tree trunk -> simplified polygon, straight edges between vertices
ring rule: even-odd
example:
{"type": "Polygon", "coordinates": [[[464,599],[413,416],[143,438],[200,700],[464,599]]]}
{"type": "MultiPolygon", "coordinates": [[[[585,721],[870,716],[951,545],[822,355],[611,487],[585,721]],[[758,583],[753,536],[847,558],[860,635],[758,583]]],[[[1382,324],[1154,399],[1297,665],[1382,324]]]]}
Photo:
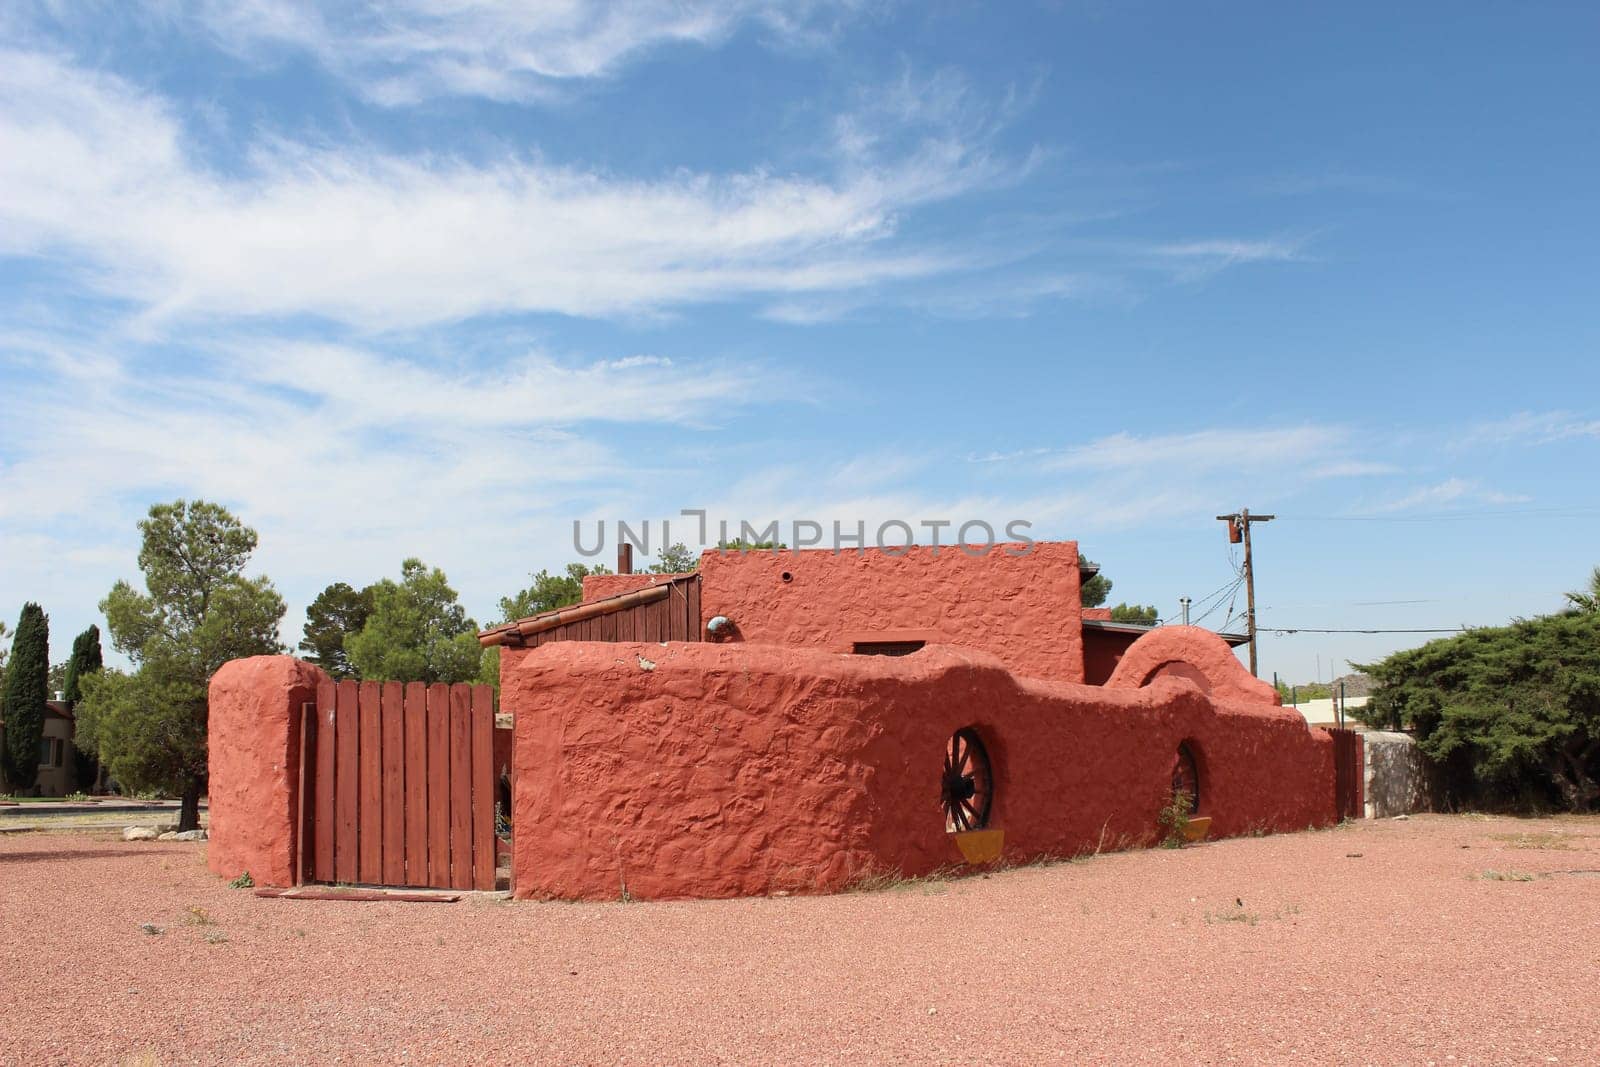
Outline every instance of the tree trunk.
{"type": "Polygon", "coordinates": [[[199,803],[201,788],[199,783],[195,782],[186,787],[182,795],[179,819],[177,827],[178,832],[182,832],[199,828],[199,803]]]}
{"type": "Polygon", "coordinates": [[[1580,813],[1591,811],[1600,795],[1600,785],[1587,772],[1586,768],[1566,749],[1561,749],[1558,758],[1546,760],[1545,765],[1570,812],[1580,813]]]}

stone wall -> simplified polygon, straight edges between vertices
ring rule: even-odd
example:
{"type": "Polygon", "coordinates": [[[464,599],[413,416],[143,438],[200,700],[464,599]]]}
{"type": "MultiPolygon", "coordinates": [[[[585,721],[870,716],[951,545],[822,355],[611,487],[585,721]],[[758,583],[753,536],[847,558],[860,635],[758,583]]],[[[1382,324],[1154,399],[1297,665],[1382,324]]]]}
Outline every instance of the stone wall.
{"type": "Polygon", "coordinates": [[[1416,812],[1437,810],[1440,793],[1432,763],[1421,751],[1413,737],[1403,733],[1368,730],[1361,735],[1365,748],[1365,813],[1367,818],[1382,818],[1416,812]]]}

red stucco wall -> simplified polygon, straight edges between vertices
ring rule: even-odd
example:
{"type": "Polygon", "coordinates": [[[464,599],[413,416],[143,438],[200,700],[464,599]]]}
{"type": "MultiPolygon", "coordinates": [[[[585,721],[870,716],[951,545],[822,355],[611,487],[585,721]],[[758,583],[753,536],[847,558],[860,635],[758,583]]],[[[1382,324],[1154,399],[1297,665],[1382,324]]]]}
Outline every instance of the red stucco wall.
{"type": "Polygon", "coordinates": [[[899,556],[878,550],[836,553],[826,550],[731,553],[706,552],[702,557],[702,616],[708,620],[719,613],[733,620],[738,641],[849,653],[856,640],[920,640],[957,645],[990,653],[1020,675],[1077,682],[1084,677],[1076,542],[1039,542],[1028,555],[1011,556],[1002,545],[980,558],[949,548],[916,547],[899,556]]]}
{"type": "Polygon", "coordinates": [[[583,601],[588,602],[666,582],[684,575],[668,574],[635,573],[633,574],[605,574],[585,576],[582,581],[583,601]]]}
{"type": "Polygon", "coordinates": [[[302,705],[315,700],[317,685],[325,676],[319,668],[288,656],[264,656],[230,661],[214,675],[209,688],[208,750],[209,772],[209,841],[206,860],[212,872],[231,879],[248,870],[257,884],[275,886],[294,885],[293,860],[297,838],[294,815],[298,801],[299,741],[298,724],[302,705]]]}
{"type": "Polygon", "coordinates": [[[758,644],[601,644],[569,642],[528,650],[503,670],[502,706],[515,711],[515,890],[518,896],[601,899],[712,896],[837,890],[870,869],[924,874],[958,859],[937,801],[945,741],[960,726],[976,725],[994,760],[998,791],[990,825],[1005,830],[1005,855],[1016,861],[1153,840],[1177,745],[1188,740],[1201,761],[1203,807],[1217,835],[1301,828],[1333,822],[1332,741],[1293,713],[1264,704],[1212,699],[1186,680],[1118,690],[1017,678],[996,655],[936,646],[904,658],[851,656],[758,644]]]}
{"type": "Polygon", "coordinates": [[[1089,628],[1083,630],[1085,674],[1083,679],[1087,684],[1102,685],[1110,679],[1122,657],[1139,635],[1089,628]]]}
{"type": "Polygon", "coordinates": [[[1220,699],[1281,705],[1281,697],[1272,685],[1251,676],[1228,645],[1212,631],[1192,626],[1162,626],[1139,638],[1122,656],[1106,685],[1121,688],[1137,688],[1162,675],[1203,676],[1206,681],[1201,687],[1220,699]]]}

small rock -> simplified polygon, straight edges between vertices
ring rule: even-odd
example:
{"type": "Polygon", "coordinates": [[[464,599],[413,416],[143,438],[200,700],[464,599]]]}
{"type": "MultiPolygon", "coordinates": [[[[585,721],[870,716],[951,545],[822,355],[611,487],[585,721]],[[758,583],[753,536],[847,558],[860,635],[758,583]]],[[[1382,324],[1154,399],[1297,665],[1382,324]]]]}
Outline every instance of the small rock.
{"type": "Polygon", "coordinates": [[[638,656],[638,663],[641,670],[646,671],[652,671],[656,669],[656,663],[642,656],[638,656]]]}
{"type": "Polygon", "coordinates": [[[157,831],[149,827],[137,826],[131,826],[124,829],[122,836],[124,841],[154,840],[158,838],[157,831]]]}
{"type": "Polygon", "coordinates": [[[174,838],[179,841],[203,841],[208,839],[207,831],[203,829],[195,829],[177,833],[174,838]]]}
{"type": "Polygon", "coordinates": [[[141,931],[150,936],[156,936],[164,933],[164,928],[152,923],[145,923],[140,926],[141,931]]]}
{"type": "Polygon", "coordinates": [[[1358,852],[1346,853],[1346,858],[1363,858],[1363,853],[1358,852]]]}
{"type": "Polygon", "coordinates": [[[156,839],[161,841],[176,840],[179,834],[175,831],[166,831],[158,835],[156,839]]]}
{"type": "Polygon", "coordinates": [[[1393,817],[1393,821],[1405,821],[1409,820],[1409,814],[1401,814],[1393,817]]]}

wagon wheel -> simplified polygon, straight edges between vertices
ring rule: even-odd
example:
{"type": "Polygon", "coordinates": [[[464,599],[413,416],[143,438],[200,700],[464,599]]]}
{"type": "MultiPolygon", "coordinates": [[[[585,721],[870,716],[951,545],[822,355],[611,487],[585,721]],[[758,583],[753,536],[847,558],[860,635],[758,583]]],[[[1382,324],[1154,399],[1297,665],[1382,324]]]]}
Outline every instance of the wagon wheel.
{"type": "Polygon", "coordinates": [[[1171,790],[1174,795],[1183,794],[1188,798],[1189,815],[1199,812],[1200,796],[1200,786],[1197,765],[1192,752],[1187,744],[1180,744],[1174,758],[1171,777],[1171,790]]]}
{"type": "Polygon", "coordinates": [[[993,779],[989,757],[976,731],[969,727],[958,730],[948,742],[941,785],[941,803],[944,810],[947,833],[985,828],[988,822],[993,798],[993,779]]]}

